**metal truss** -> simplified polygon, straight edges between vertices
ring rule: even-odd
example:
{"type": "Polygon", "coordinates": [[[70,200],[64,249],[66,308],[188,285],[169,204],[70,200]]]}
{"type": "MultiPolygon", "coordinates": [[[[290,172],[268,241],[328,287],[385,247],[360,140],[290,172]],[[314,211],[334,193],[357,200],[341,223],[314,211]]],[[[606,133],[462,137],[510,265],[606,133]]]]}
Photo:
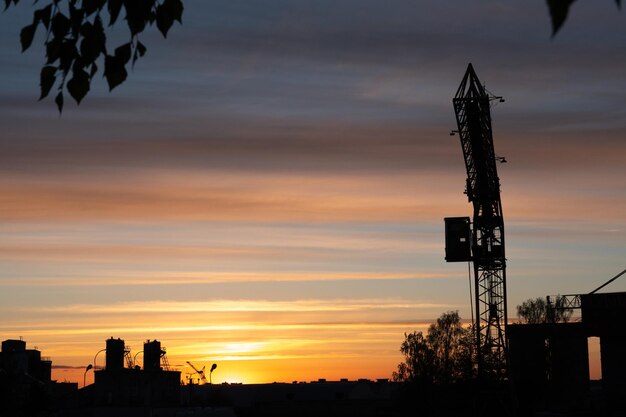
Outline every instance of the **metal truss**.
{"type": "Polygon", "coordinates": [[[490,101],[495,98],[490,96],[481,84],[470,64],[453,101],[462,148],[467,172],[466,193],[473,206],[472,259],[474,266],[474,276],[476,319],[475,324],[479,375],[500,378],[505,376],[507,363],[505,329],[507,321],[506,283],[506,266],[504,238],[504,226],[500,196],[500,185],[496,167],[496,160],[502,159],[495,155],[492,136],[490,109],[490,101]]]}

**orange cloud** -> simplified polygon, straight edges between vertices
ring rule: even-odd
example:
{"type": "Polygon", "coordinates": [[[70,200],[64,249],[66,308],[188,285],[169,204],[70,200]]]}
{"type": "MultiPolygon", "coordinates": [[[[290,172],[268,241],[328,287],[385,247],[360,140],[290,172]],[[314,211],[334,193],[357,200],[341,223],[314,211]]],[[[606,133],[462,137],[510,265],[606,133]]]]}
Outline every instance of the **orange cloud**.
{"type": "Polygon", "coordinates": [[[126,178],[109,181],[84,181],[79,177],[49,182],[19,178],[0,182],[0,219],[7,221],[32,221],[37,219],[78,220],[97,219],[101,221],[146,220],[263,221],[395,221],[440,216],[439,207],[445,202],[422,198],[436,188],[440,180],[426,176],[419,179],[388,175],[382,177],[366,176],[318,176],[265,174],[261,176],[234,172],[195,171],[166,174],[147,171],[126,178]]]}
{"type": "Polygon", "coordinates": [[[94,286],[102,287],[113,286],[138,286],[200,284],[266,282],[303,282],[312,281],[321,282],[328,281],[373,280],[403,280],[426,279],[449,278],[456,277],[458,273],[426,272],[342,272],[330,271],[294,272],[290,271],[262,272],[225,271],[221,272],[190,272],[186,271],[164,272],[138,272],[130,271],[119,271],[114,274],[104,276],[92,275],[87,279],[83,277],[56,277],[52,279],[45,277],[33,277],[3,278],[0,282],[0,286],[29,286],[46,287],[71,286],[75,287],[94,286]]]}

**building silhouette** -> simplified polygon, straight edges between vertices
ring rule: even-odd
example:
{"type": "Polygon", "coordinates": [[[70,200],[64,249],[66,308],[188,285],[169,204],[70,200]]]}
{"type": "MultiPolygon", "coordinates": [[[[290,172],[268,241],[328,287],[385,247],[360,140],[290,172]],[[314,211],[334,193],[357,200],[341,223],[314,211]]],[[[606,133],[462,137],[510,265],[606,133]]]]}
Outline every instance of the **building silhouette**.
{"type": "Polygon", "coordinates": [[[143,355],[143,368],[133,364],[130,358],[130,351],[126,348],[124,340],[111,338],[106,341],[106,363],[105,368],[94,372],[94,384],[90,386],[85,402],[89,405],[97,407],[106,406],[122,407],[131,406],[146,406],[151,407],[176,406],[180,405],[180,372],[167,369],[168,368],[165,351],[158,340],[144,342],[143,355]]]}
{"type": "Polygon", "coordinates": [[[2,342],[0,354],[0,416],[30,416],[40,414],[52,409],[72,408],[73,394],[78,390],[78,384],[65,382],[59,383],[51,379],[52,360],[42,356],[40,351],[36,349],[27,349],[25,340],[20,340],[9,339],[2,342]]]}
{"type": "Polygon", "coordinates": [[[507,335],[509,342],[510,376],[518,395],[520,406],[528,412],[539,409],[552,409],[570,411],[585,409],[604,409],[609,413],[626,410],[626,333],[624,325],[626,314],[626,292],[613,293],[591,294],[580,295],[581,320],[576,322],[560,323],[516,324],[508,326],[507,335]],[[588,337],[600,337],[602,381],[601,397],[593,397],[590,392],[588,337]]]}

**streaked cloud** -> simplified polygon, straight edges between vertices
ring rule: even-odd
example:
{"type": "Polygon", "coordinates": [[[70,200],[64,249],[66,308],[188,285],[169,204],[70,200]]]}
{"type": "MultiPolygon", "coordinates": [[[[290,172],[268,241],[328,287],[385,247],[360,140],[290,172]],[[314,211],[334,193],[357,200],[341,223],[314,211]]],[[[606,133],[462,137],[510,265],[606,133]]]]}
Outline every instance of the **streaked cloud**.
{"type": "Polygon", "coordinates": [[[397,300],[305,300],[283,301],[247,300],[214,300],[203,302],[182,302],[156,301],[147,302],[125,303],[110,305],[101,305],[83,304],[49,307],[28,307],[27,311],[52,314],[59,313],[96,314],[167,313],[194,313],[231,312],[339,312],[360,310],[379,309],[434,308],[444,309],[451,306],[444,304],[428,304],[397,300]]]}
{"type": "Polygon", "coordinates": [[[270,272],[193,272],[183,271],[166,274],[156,272],[152,274],[140,273],[128,271],[120,276],[90,276],[88,280],[84,277],[55,277],[53,281],[46,277],[21,277],[12,279],[8,277],[1,279],[0,286],[50,286],[73,287],[92,286],[96,287],[117,286],[157,286],[196,284],[204,284],[266,282],[323,282],[373,280],[410,280],[448,278],[454,277],[452,273],[433,272],[429,273],[383,272],[336,272],[332,271],[324,272],[315,271],[307,272],[286,272],[282,271],[270,272]]]}

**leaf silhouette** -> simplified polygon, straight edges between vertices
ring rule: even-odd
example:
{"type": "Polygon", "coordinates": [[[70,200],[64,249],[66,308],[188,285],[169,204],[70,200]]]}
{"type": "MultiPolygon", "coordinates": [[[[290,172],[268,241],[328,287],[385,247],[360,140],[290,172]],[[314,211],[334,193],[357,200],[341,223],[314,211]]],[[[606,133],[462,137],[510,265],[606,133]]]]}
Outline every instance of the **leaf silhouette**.
{"type": "Polygon", "coordinates": [[[558,31],[559,31],[566,19],[568,14],[569,8],[575,0],[547,0],[547,2],[551,18],[552,28],[553,29],[552,36],[554,37],[558,31]]]}
{"type": "Polygon", "coordinates": [[[65,36],[68,32],[71,26],[71,20],[59,11],[52,19],[52,24],[51,28],[54,36],[57,38],[61,38],[65,36]]]}
{"type": "Polygon", "coordinates": [[[22,48],[22,53],[31,46],[37,26],[35,22],[33,24],[26,26],[21,30],[20,35],[20,40],[22,48]]]}
{"type": "Polygon", "coordinates": [[[67,85],[67,89],[70,94],[75,100],[78,105],[85,96],[90,89],[89,76],[85,71],[81,70],[75,71],[73,73],[73,77],[68,81],[67,85]]]}
{"type": "Polygon", "coordinates": [[[113,89],[126,80],[127,76],[128,75],[124,65],[125,64],[119,57],[115,56],[107,55],[105,59],[105,66],[104,75],[106,79],[109,86],[109,91],[113,90],[113,89]]]}
{"type": "Polygon", "coordinates": [[[41,71],[40,77],[40,81],[41,93],[39,100],[41,100],[46,97],[49,93],[53,85],[56,80],[56,74],[57,68],[53,66],[44,66],[41,71]]]}
{"type": "Polygon", "coordinates": [[[55,102],[58,108],[60,114],[61,113],[62,113],[63,106],[64,104],[63,94],[64,93],[60,92],[56,95],[55,102]]]}

